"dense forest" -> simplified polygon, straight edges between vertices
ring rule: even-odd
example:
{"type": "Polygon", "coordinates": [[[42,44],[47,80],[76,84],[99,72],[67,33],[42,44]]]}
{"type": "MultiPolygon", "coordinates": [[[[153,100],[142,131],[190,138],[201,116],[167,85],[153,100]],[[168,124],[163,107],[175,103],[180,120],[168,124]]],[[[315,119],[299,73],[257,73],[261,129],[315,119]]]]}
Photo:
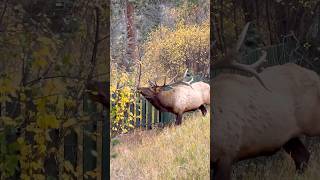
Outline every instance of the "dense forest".
{"type": "Polygon", "coordinates": [[[233,0],[213,0],[211,24],[211,29],[213,33],[213,55],[212,57],[219,56],[228,52],[228,49],[232,47],[246,22],[250,22],[253,24],[250,28],[246,39],[244,49],[246,52],[258,48],[266,48],[278,45],[290,41],[291,43],[290,49],[287,53],[295,54],[289,57],[292,59],[298,59],[298,63],[313,69],[319,71],[319,35],[319,18],[320,16],[319,1],[315,0],[296,0],[292,1],[288,0],[268,0],[264,1],[258,0],[245,0],[241,1],[233,0]]]}

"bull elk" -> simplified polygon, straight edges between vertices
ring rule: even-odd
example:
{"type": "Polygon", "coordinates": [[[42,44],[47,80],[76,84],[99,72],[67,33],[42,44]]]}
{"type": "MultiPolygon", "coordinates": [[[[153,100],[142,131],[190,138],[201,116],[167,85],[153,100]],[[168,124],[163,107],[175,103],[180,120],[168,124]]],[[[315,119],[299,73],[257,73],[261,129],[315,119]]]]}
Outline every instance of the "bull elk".
{"type": "MultiPolygon", "coordinates": [[[[204,117],[207,113],[205,105],[210,105],[210,88],[209,84],[200,81],[200,82],[191,83],[192,80],[188,81],[188,82],[183,80],[175,82],[174,81],[177,75],[168,82],[170,83],[166,83],[166,78],[163,85],[159,85],[154,81],[149,81],[149,87],[141,87],[138,85],[137,89],[155,108],[162,112],[170,112],[176,115],[176,125],[181,124],[184,112],[194,111],[200,109],[204,117]]],[[[187,70],[183,77],[185,78],[187,74],[187,70]]],[[[141,74],[141,65],[140,67],[140,76],[141,74]]]]}
{"type": "Polygon", "coordinates": [[[265,51],[261,58],[253,65],[246,65],[235,63],[236,56],[244,39],[249,23],[248,23],[242,32],[236,47],[233,50],[231,55],[226,56],[223,60],[213,64],[213,68],[231,68],[241,70],[253,74],[255,78],[243,76],[244,75],[222,73],[211,80],[211,85],[213,89],[213,99],[211,130],[212,134],[211,139],[211,150],[212,154],[210,158],[212,177],[217,180],[230,180],[232,167],[235,162],[263,155],[271,155],[282,148],[293,158],[297,170],[303,170],[309,159],[309,153],[299,138],[301,135],[312,136],[320,136],[320,81],[318,75],[312,71],[291,63],[269,67],[258,73],[257,70],[262,64],[266,57],[265,51]]]}

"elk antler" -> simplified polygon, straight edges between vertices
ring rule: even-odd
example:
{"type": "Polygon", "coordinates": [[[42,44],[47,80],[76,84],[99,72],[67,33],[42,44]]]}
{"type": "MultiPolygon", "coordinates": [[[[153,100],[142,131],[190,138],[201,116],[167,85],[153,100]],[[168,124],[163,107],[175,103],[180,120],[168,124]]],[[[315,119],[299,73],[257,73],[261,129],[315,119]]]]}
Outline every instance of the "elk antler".
{"type": "MultiPolygon", "coordinates": [[[[182,82],[190,85],[193,80],[193,78],[191,75],[191,80],[187,81],[182,81],[182,82]]],[[[187,75],[188,70],[187,68],[184,74],[183,79],[185,79],[188,74],[187,75]]]]}
{"type": "Polygon", "coordinates": [[[188,70],[187,68],[183,76],[183,77],[180,81],[174,82],[175,78],[179,75],[178,74],[173,77],[168,84],[164,84],[164,86],[172,87],[173,85],[181,83],[187,85],[191,87],[191,82],[193,81],[193,77],[190,79],[192,80],[186,81],[183,80],[185,79],[187,75],[188,70]]]}
{"type": "MultiPolygon", "coordinates": [[[[191,82],[193,81],[193,77],[191,77],[191,80],[187,81],[183,80],[185,79],[187,75],[188,70],[187,68],[183,76],[183,78],[179,81],[175,82],[175,80],[178,75],[177,73],[175,76],[168,82],[170,83],[166,83],[167,79],[167,76],[165,76],[164,83],[162,86],[171,87],[171,89],[173,85],[181,83],[187,85],[191,87],[191,82]]],[[[157,81],[148,80],[150,87],[154,87],[158,86],[156,82],[157,81]]],[[[167,73],[168,75],[169,70],[167,73]]],[[[157,76],[156,79],[158,78],[157,76]]]]}
{"type": "Polygon", "coordinates": [[[170,86],[174,84],[174,82],[175,78],[179,75],[177,73],[169,82],[168,84],[164,84],[164,86],[170,86]]]}
{"type": "Polygon", "coordinates": [[[266,62],[267,52],[263,50],[261,56],[258,60],[258,61],[250,65],[241,64],[236,62],[237,59],[239,59],[240,55],[239,51],[242,45],[248,30],[250,23],[251,22],[248,22],[241,33],[238,41],[236,45],[231,51],[230,53],[226,54],[224,58],[213,63],[213,67],[214,69],[229,68],[243,71],[252,74],[261,84],[264,88],[270,91],[266,86],[259,75],[257,70],[258,70],[263,63],[264,62],[266,62]]]}
{"type": "Polygon", "coordinates": [[[149,84],[151,87],[158,86],[156,82],[157,81],[154,81],[148,80],[149,84]]]}

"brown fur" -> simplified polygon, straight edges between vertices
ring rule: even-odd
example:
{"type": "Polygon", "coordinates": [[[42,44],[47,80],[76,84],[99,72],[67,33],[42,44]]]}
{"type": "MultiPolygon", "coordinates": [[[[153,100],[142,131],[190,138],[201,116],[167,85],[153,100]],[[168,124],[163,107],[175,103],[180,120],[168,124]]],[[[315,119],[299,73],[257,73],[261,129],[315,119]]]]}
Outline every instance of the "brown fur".
{"type": "Polygon", "coordinates": [[[184,112],[193,111],[199,109],[202,111],[203,115],[206,115],[206,109],[204,106],[210,104],[210,88],[209,84],[202,82],[195,82],[190,86],[183,84],[178,84],[172,87],[173,88],[166,91],[164,86],[148,87],[142,87],[138,89],[143,96],[152,104],[159,110],[163,112],[169,112],[174,113],[177,117],[176,124],[181,124],[182,116],[184,112]]]}
{"type": "Polygon", "coordinates": [[[230,180],[231,167],[234,162],[262,155],[272,154],[284,146],[285,150],[293,156],[297,166],[301,166],[301,163],[308,161],[309,155],[304,146],[296,139],[301,135],[306,135],[311,136],[320,135],[320,81],[318,75],[311,71],[291,63],[272,67],[265,69],[265,70],[259,75],[271,92],[263,88],[256,79],[234,74],[222,74],[212,80],[211,84],[213,91],[212,123],[211,149],[212,153],[211,162],[215,172],[215,179],[230,180]]]}

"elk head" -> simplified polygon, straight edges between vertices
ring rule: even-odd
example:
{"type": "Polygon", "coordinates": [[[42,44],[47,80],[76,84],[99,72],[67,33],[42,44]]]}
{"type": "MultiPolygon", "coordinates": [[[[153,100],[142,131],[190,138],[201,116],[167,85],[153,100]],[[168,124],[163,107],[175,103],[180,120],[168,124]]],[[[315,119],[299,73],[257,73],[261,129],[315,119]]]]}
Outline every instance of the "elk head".
{"type": "Polygon", "coordinates": [[[140,87],[141,71],[141,64],[140,62],[139,73],[139,77],[137,87],[137,91],[142,95],[153,105],[159,110],[162,111],[167,111],[163,105],[163,104],[159,98],[157,97],[161,92],[172,89],[175,85],[179,84],[183,84],[187,85],[191,87],[191,85],[190,85],[193,80],[192,76],[191,79],[188,81],[185,80],[187,76],[188,68],[185,72],[182,79],[178,81],[175,81],[176,77],[177,79],[178,74],[173,77],[172,79],[167,82],[167,77],[165,76],[164,82],[162,85],[158,85],[156,81],[158,79],[157,77],[154,81],[152,80],[148,80],[149,86],[147,87],[140,87]]]}
{"type": "Polygon", "coordinates": [[[266,63],[267,52],[263,50],[261,56],[258,60],[258,61],[250,65],[241,64],[235,61],[238,60],[241,56],[241,55],[239,51],[245,39],[250,23],[249,21],[245,26],[243,30],[240,35],[238,42],[237,42],[235,47],[230,50],[230,52],[225,55],[222,59],[217,61],[213,63],[213,70],[215,69],[219,69],[226,68],[238,70],[252,74],[260,83],[263,87],[269,91],[270,91],[262,80],[258,73],[261,69],[260,70],[261,66],[265,61],[266,63]]]}
{"type": "MultiPolygon", "coordinates": [[[[179,84],[183,84],[187,85],[191,87],[190,85],[193,80],[192,76],[191,79],[187,81],[185,80],[187,76],[188,69],[187,69],[184,74],[182,79],[178,81],[175,82],[175,80],[178,75],[179,74],[175,75],[167,84],[167,79],[166,75],[164,81],[163,85],[158,85],[156,81],[148,80],[149,84],[149,87],[140,87],[138,84],[137,88],[140,94],[141,93],[146,99],[150,100],[153,97],[165,90],[172,89],[174,85],[179,84]]],[[[140,69],[140,73],[139,77],[141,74],[141,66],[140,69]]],[[[140,77],[139,79],[139,85],[140,83],[140,77]]],[[[157,77],[156,79],[158,79],[157,77]]]]}

